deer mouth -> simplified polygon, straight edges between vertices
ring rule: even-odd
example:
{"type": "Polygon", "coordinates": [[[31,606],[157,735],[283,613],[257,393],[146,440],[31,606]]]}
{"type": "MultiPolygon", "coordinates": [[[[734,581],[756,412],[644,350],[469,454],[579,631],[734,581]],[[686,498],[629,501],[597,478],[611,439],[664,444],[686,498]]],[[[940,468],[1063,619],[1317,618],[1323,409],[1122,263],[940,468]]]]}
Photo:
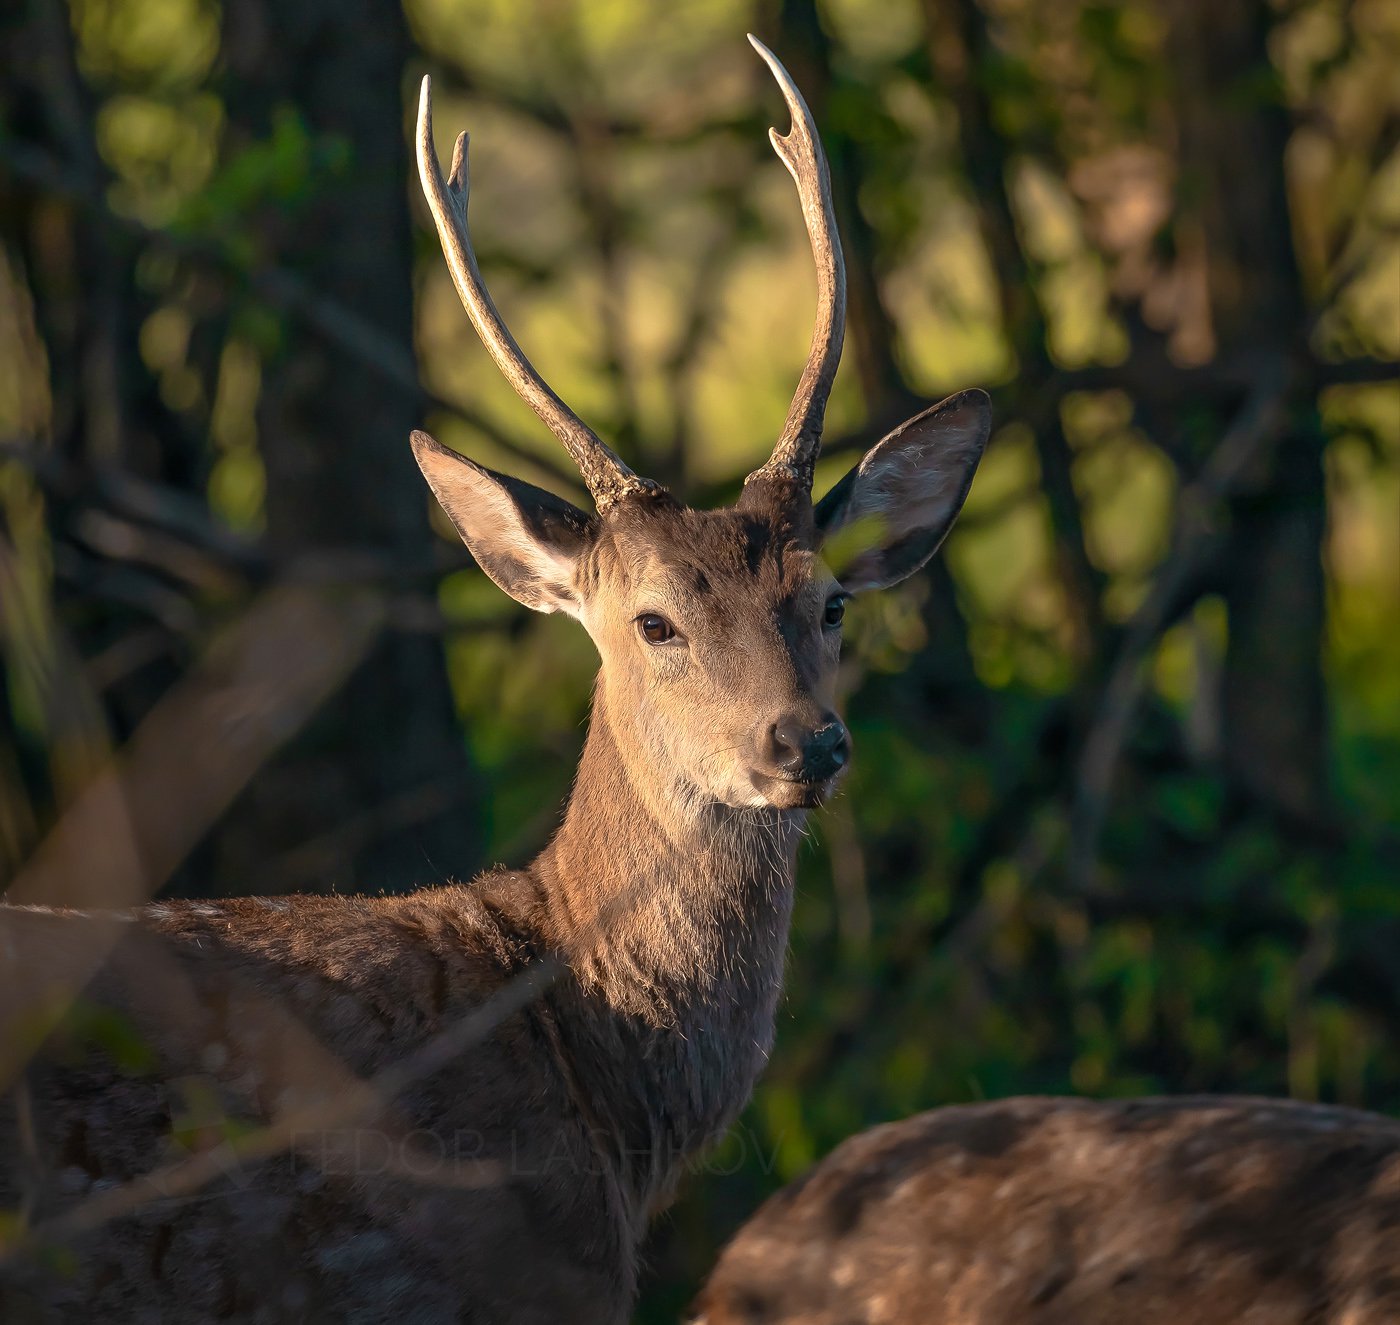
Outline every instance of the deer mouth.
{"type": "Polygon", "coordinates": [[[774,808],[789,810],[818,808],[832,792],[839,774],[817,779],[776,776],[753,771],[750,775],[754,786],[774,808]]]}

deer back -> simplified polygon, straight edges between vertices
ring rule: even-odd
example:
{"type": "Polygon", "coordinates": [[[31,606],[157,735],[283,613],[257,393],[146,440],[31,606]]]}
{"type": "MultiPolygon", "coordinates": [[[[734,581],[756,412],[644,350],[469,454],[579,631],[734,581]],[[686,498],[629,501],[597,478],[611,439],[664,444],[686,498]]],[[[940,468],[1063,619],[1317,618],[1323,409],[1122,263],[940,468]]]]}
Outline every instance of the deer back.
{"type": "Polygon", "coordinates": [[[551,1032],[554,1019],[579,1015],[575,990],[547,989],[453,1054],[408,1073],[398,1071],[493,1002],[530,961],[504,894],[524,877],[501,875],[404,898],[304,897],[159,904],[128,920],[0,908],[0,995],[7,1031],[45,1036],[40,1050],[0,1095],[0,1208],[20,1216],[0,1242],[0,1320],[149,1319],[257,1320],[346,1318],[552,1321],[587,1301],[581,1320],[617,1321],[633,1293],[633,1248],[640,1218],[600,1155],[551,1032]],[[52,1015],[48,995],[87,960],[89,943],[109,945],[94,976],[61,1017],[52,1015]],[[245,1138],[267,1139],[266,1150],[241,1150],[245,1138]]]}
{"type": "Polygon", "coordinates": [[[1400,1122],[1349,1109],[1248,1098],[1185,1097],[1102,1102],[1032,1098],[945,1108],[860,1134],[768,1201],[731,1241],[692,1311],[694,1325],[1165,1325],[1312,1325],[1317,1322],[1381,1325],[1400,1320],[1400,1122]]]}

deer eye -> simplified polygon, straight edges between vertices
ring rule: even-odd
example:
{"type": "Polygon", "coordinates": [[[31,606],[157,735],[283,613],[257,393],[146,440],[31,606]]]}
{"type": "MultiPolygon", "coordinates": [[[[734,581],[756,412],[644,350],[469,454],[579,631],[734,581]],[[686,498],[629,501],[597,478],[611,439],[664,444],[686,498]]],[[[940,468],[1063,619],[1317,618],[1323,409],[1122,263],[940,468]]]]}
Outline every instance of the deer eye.
{"type": "Polygon", "coordinates": [[[649,644],[658,645],[672,640],[676,634],[675,628],[666,618],[654,613],[647,613],[635,618],[638,628],[643,637],[649,644]]]}
{"type": "Polygon", "coordinates": [[[835,628],[843,622],[847,595],[838,593],[831,596],[827,601],[824,612],[824,622],[827,627],[835,628]]]}

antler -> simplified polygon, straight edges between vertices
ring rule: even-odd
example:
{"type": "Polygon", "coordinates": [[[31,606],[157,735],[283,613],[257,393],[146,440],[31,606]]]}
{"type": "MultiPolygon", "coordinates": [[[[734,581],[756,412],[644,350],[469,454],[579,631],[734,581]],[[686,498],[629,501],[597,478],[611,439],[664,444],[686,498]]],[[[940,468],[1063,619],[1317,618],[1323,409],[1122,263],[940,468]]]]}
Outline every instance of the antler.
{"type": "Polygon", "coordinates": [[[600,513],[630,494],[657,490],[653,481],[638,477],[552,390],[527,359],[503,321],[482,280],[470,239],[467,218],[469,183],[467,156],[469,136],[465,131],[457,137],[450,174],[445,181],[433,143],[430,77],[423,77],[417,126],[417,158],[421,182],[457,292],[472,324],[495,363],[518,394],[566,447],[600,513]]]}
{"type": "Polygon", "coordinates": [[[843,343],[846,306],[845,266],[836,222],[828,167],[813,117],[795,83],[775,55],[751,33],[748,39],[775,76],[791,114],[792,126],[786,136],[770,128],[770,141],[796,183],[816,265],[818,281],[817,312],[809,356],[778,441],[768,462],[749,476],[746,482],[776,478],[797,482],[809,495],[822,433],[825,408],[837,372],[843,343]]]}

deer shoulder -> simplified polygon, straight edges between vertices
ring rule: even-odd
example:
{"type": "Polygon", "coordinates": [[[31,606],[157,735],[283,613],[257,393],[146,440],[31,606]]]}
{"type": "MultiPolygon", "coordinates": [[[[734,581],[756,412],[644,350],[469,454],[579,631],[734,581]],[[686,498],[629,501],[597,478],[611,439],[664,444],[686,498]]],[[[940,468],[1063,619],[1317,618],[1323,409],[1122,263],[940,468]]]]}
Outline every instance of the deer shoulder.
{"type": "Polygon", "coordinates": [[[1107,1101],[1027,1099],[945,1108],[858,1135],[766,1203],[730,1242],[694,1309],[694,1325],[1163,1325],[1311,1325],[1315,1322],[1381,1325],[1400,1320],[1400,1122],[1354,1110],[1260,1099],[1190,1098],[1107,1101]]]}

